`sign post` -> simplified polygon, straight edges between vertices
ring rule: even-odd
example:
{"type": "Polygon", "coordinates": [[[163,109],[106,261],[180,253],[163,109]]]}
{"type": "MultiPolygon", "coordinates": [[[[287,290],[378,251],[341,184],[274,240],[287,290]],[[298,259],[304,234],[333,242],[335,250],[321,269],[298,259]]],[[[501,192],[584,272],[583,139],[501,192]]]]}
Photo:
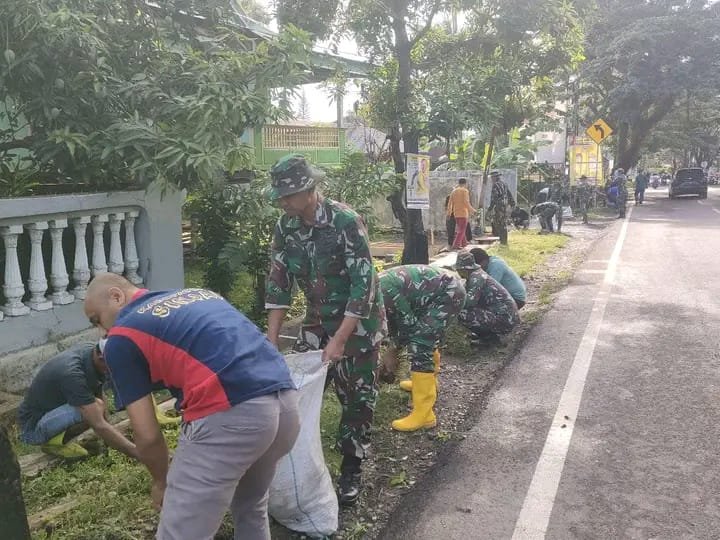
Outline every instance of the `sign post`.
{"type": "Polygon", "coordinates": [[[407,153],[406,157],[406,206],[410,209],[417,209],[430,210],[430,156],[424,155],[407,153]]]}
{"type": "MultiPolygon", "coordinates": [[[[597,155],[600,156],[600,144],[613,133],[613,130],[604,119],[600,118],[594,122],[586,130],[586,134],[597,144],[597,155]]],[[[596,179],[596,185],[597,183],[597,177],[596,179]]]]}

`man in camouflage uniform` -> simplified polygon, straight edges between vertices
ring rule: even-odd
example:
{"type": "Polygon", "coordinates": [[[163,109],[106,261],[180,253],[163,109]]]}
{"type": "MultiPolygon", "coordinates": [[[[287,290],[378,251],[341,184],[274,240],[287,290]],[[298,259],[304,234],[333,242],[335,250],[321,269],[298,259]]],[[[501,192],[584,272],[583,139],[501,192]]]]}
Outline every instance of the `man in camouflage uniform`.
{"type": "Polygon", "coordinates": [[[514,208],[516,204],[508,186],[501,178],[501,173],[496,170],[491,172],[492,183],[491,200],[487,213],[491,216],[492,234],[499,237],[501,244],[507,245],[508,241],[508,233],[507,228],[508,216],[507,212],[508,206],[514,208]]]}
{"type": "Polygon", "coordinates": [[[474,335],[474,343],[478,345],[485,345],[499,342],[499,336],[510,333],[520,320],[516,303],[508,291],[494,279],[487,274],[475,260],[471,252],[463,251],[458,254],[456,265],[456,269],[466,280],[466,303],[459,315],[460,322],[474,335]]]}
{"type": "MultiPolygon", "coordinates": [[[[539,219],[541,227],[539,234],[554,233],[553,221],[553,217],[562,212],[562,208],[556,203],[552,201],[547,201],[533,206],[530,211],[531,215],[537,215],[539,219]]],[[[562,232],[560,228],[562,221],[558,225],[558,232],[562,232]]]]}
{"type": "Polygon", "coordinates": [[[588,224],[588,211],[592,194],[592,190],[589,184],[589,179],[584,175],[579,178],[577,189],[577,197],[578,211],[582,217],[583,223],[588,224]]]}
{"type": "Polygon", "coordinates": [[[322,197],[316,190],[317,181],[324,176],[301,155],[286,155],[271,168],[272,187],[270,196],[285,212],[276,225],[273,238],[270,271],[267,279],[266,308],[270,310],[268,322],[268,339],[276,345],[284,317],[291,303],[291,292],[295,282],[304,293],[307,303],[307,314],[303,336],[315,335],[315,346],[323,346],[323,361],[329,364],[328,379],[332,381],[342,407],[337,446],[343,457],[338,485],[339,500],[343,504],[353,504],[359,495],[361,487],[361,465],[369,450],[371,427],[378,393],[377,378],[379,347],[386,333],[384,310],[376,273],[371,257],[366,227],[359,215],[346,205],[322,197]]]}
{"type": "Polygon", "coordinates": [[[618,193],[616,203],[619,215],[618,218],[625,218],[628,195],[627,184],[627,177],[623,168],[620,168],[615,171],[612,184],[618,187],[618,193]]]}
{"type": "Polygon", "coordinates": [[[563,222],[563,206],[569,203],[570,195],[569,180],[562,180],[564,181],[554,183],[551,192],[550,200],[558,205],[561,211],[555,214],[557,222],[557,228],[558,232],[561,230],[563,222]]]}
{"type": "Polygon", "coordinates": [[[425,265],[408,265],[391,268],[381,273],[379,278],[385,306],[390,337],[395,345],[387,348],[382,365],[394,373],[397,363],[398,348],[405,346],[411,359],[411,380],[401,382],[401,387],[412,392],[413,411],[410,415],[392,422],[392,428],[401,431],[412,431],[436,426],[436,418],[433,410],[437,395],[437,379],[440,357],[436,346],[443,336],[451,317],[459,313],[465,302],[465,289],[459,277],[451,271],[425,265]]]}

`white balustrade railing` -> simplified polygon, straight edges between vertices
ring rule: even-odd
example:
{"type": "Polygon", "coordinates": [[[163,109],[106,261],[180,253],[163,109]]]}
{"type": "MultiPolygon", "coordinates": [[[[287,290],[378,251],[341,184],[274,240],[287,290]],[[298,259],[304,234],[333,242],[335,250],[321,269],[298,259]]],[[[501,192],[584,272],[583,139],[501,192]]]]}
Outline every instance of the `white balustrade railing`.
{"type": "Polygon", "coordinates": [[[140,207],[125,206],[114,208],[104,208],[96,210],[73,210],[66,213],[39,214],[34,216],[5,218],[0,215],[0,250],[4,250],[4,272],[2,276],[2,291],[4,300],[0,308],[0,321],[8,318],[25,316],[34,311],[41,312],[84,300],[90,278],[107,271],[123,276],[138,286],[144,282],[138,272],[140,265],[136,241],[136,221],[140,215],[140,207]],[[66,229],[74,238],[74,251],[67,253],[63,241],[66,229]],[[20,256],[20,242],[29,243],[29,258],[20,256]],[[90,224],[92,239],[90,254],[86,240],[90,224]],[[68,268],[68,261],[72,261],[72,268],[68,268]],[[49,243],[43,239],[49,235],[49,243]],[[51,271],[46,275],[47,266],[51,271]],[[106,235],[106,225],[109,231],[106,235]]]}

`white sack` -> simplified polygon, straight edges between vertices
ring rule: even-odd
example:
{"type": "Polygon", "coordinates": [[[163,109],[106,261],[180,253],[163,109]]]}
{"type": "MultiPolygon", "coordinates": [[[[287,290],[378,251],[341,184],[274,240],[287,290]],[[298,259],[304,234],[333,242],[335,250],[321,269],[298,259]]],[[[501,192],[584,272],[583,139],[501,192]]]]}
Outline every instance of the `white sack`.
{"type": "Polygon", "coordinates": [[[323,455],[320,430],[320,418],[327,368],[321,361],[322,351],[311,351],[305,353],[289,354],[285,356],[293,380],[299,391],[299,404],[301,423],[300,433],[293,449],[279,462],[277,471],[270,488],[269,513],[274,519],[289,529],[303,533],[311,537],[323,537],[336,533],[338,526],[338,501],[323,455]]]}

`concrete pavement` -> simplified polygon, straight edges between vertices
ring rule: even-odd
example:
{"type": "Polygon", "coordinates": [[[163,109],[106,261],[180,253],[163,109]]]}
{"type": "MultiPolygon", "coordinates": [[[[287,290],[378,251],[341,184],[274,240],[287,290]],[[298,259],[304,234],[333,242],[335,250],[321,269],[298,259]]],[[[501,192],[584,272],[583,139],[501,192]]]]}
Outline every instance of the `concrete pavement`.
{"type": "Polygon", "coordinates": [[[650,190],[645,205],[634,208],[627,223],[618,221],[592,251],[568,288],[560,293],[553,308],[531,334],[521,352],[508,367],[468,436],[438,467],[405,498],[380,537],[388,539],[621,538],[643,539],[720,538],[720,455],[717,450],[720,421],[720,355],[718,329],[720,310],[720,192],[711,190],[707,202],[693,198],[668,200],[666,190],[650,190]]]}

